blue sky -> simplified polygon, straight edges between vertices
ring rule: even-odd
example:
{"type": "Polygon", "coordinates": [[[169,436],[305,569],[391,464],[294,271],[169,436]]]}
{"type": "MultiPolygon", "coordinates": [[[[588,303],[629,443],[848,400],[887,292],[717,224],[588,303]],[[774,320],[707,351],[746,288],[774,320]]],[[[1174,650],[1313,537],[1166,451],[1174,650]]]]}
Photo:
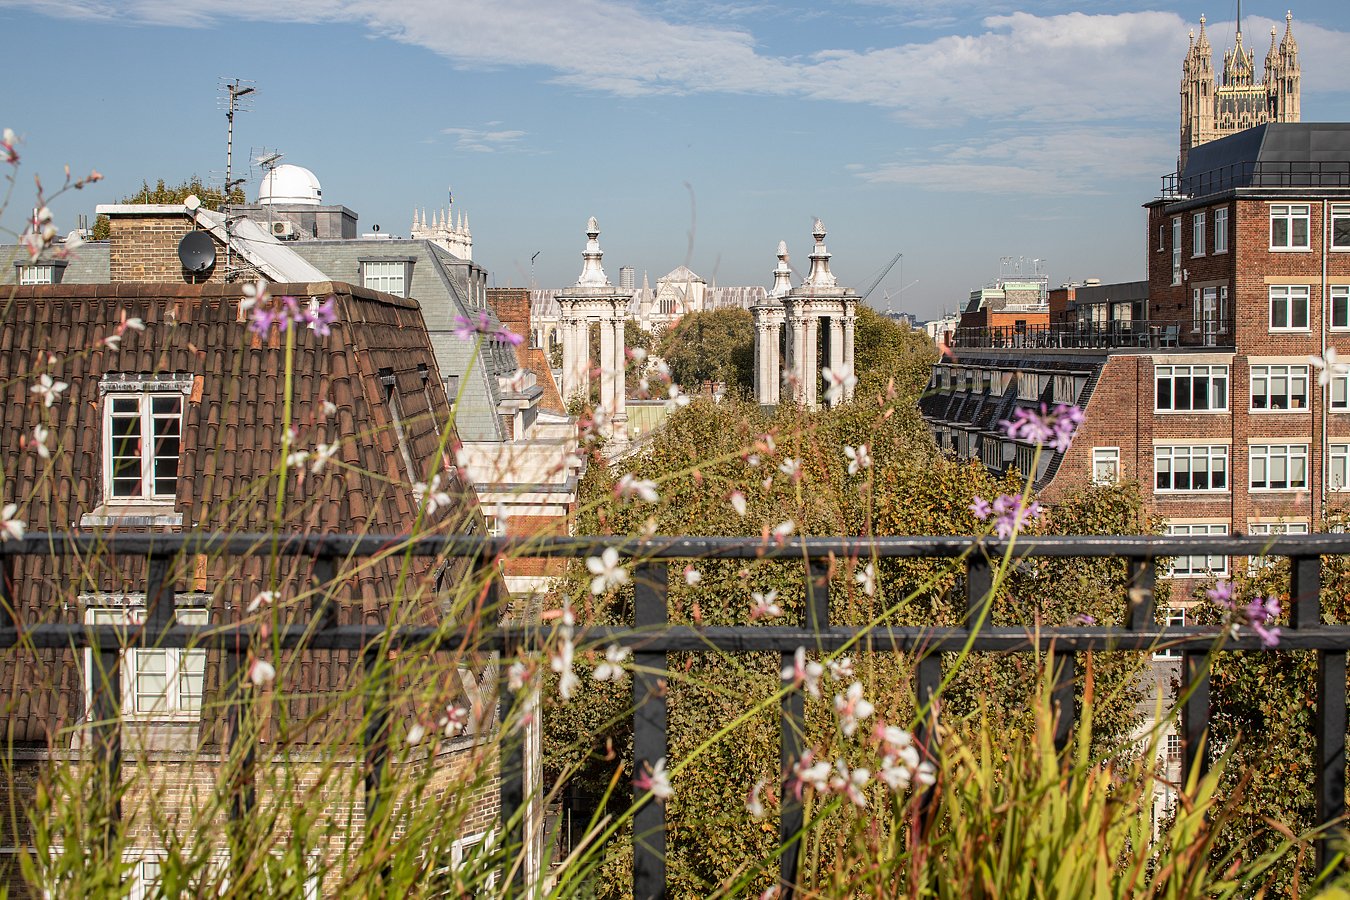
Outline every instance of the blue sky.
{"type": "MultiPolygon", "coordinates": [[[[361,229],[407,234],[413,208],[443,205],[448,186],[474,227],[475,253],[500,286],[529,284],[532,254],[539,286],[562,286],[576,280],[587,216],[598,216],[611,279],[627,264],[655,279],[681,263],[722,284],[770,283],[777,241],[786,239],[798,270],[804,270],[812,216],[825,220],[836,273],[862,288],[896,251],[905,255],[870,302],[934,316],[998,273],[1001,256],[1043,259],[1053,282],[1092,276],[1118,281],[1144,277],[1142,209],[1175,164],[1180,64],[1189,31],[1208,12],[1211,41],[1220,51],[1232,43],[1234,4],[1090,0],[1015,4],[958,0],[858,0],[852,3],[557,0],[265,0],[0,0],[0,23],[11,81],[0,107],[0,125],[20,132],[25,176],[100,169],[106,181],[55,206],[59,226],[136,190],[143,179],[222,178],[226,130],[217,87],[226,76],[255,82],[257,97],[236,123],[236,166],[253,147],[275,149],[319,175],[326,199],[358,211],[361,229]]],[[[1305,0],[1292,12],[1302,57],[1304,121],[1350,121],[1350,82],[1343,73],[1350,19],[1345,0],[1305,0]]],[[[1242,30],[1261,67],[1274,18],[1283,32],[1285,7],[1248,0],[1242,30]]]]}

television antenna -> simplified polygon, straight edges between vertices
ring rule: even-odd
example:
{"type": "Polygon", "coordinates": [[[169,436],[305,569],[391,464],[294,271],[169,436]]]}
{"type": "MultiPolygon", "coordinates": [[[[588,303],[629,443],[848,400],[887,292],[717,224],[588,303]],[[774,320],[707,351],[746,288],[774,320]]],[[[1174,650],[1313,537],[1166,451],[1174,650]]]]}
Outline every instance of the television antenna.
{"type": "Polygon", "coordinates": [[[222,205],[224,219],[226,262],[224,277],[228,282],[234,274],[232,266],[231,205],[231,195],[236,186],[244,183],[246,179],[233,180],[232,175],[232,151],[234,119],[236,112],[249,111],[256,88],[252,82],[236,78],[232,80],[223,80],[219,102],[226,112],[227,131],[226,167],[222,205]]]}

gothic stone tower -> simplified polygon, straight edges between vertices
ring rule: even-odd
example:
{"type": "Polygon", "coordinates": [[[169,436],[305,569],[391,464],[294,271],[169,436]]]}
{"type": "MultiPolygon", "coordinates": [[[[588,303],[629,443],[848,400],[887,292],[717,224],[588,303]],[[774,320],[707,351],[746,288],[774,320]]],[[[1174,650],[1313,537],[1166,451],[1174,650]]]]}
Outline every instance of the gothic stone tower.
{"type": "Polygon", "coordinates": [[[1285,36],[1276,44],[1277,29],[1272,28],[1271,47],[1265,59],[1264,78],[1259,82],[1255,80],[1254,51],[1244,48],[1239,5],[1234,47],[1225,52],[1221,83],[1216,84],[1212,62],[1212,49],[1206,33],[1205,16],[1201,16],[1199,37],[1191,33],[1190,45],[1182,66],[1179,172],[1184,170],[1189,149],[1201,144],[1268,122],[1298,122],[1300,118],[1300,70],[1297,44],[1292,34],[1292,13],[1287,13],[1285,36]]]}

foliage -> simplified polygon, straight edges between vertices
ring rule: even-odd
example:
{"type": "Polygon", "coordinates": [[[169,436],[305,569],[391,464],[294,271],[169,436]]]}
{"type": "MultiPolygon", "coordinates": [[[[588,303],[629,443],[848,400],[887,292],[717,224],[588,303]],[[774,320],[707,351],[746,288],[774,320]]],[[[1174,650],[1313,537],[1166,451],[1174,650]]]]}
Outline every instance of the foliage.
{"type": "MultiPolygon", "coordinates": [[[[125,204],[180,204],[190,195],[196,195],[205,209],[218,210],[223,205],[225,197],[221,189],[205,185],[199,177],[195,174],[185,181],[169,187],[161,177],[153,188],[144,180],[141,190],[119,201],[125,204]]],[[[110,232],[110,219],[105,215],[98,215],[95,220],[92,236],[94,240],[107,240],[110,232]]],[[[231,204],[242,204],[246,202],[246,196],[242,188],[236,186],[231,193],[231,204]]]]}
{"type": "Polygon", "coordinates": [[[732,391],[751,392],[754,384],[754,339],[752,314],[744,309],[728,308],[687,314],[661,336],[656,352],[669,366],[673,380],[691,393],[697,392],[705,381],[725,382],[732,391]]]}
{"type": "Polygon", "coordinates": [[[854,348],[855,372],[858,379],[857,396],[866,398],[885,393],[891,380],[895,379],[895,388],[901,396],[917,398],[929,381],[932,364],[938,359],[936,345],[924,332],[899,323],[877,312],[868,306],[861,304],[857,307],[854,348]]]}

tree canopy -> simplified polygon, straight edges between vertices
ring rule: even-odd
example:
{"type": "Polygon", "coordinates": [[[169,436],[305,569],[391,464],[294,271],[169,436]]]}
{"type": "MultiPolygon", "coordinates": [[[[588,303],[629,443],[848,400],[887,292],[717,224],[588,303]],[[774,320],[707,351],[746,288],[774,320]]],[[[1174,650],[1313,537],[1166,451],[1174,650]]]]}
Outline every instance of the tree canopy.
{"type": "MultiPolygon", "coordinates": [[[[205,185],[196,174],[183,182],[170,186],[161,177],[153,188],[144,180],[140,191],[121,199],[122,204],[180,204],[190,195],[196,195],[206,209],[217,210],[224,204],[224,191],[205,185]]],[[[95,240],[106,240],[109,235],[110,223],[107,216],[101,215],[96,217],[92,235],[95,240]]],[[[236,186],[231,192],[230,203],[241,204],[247,201],[242,188],[236,186]]]]}

